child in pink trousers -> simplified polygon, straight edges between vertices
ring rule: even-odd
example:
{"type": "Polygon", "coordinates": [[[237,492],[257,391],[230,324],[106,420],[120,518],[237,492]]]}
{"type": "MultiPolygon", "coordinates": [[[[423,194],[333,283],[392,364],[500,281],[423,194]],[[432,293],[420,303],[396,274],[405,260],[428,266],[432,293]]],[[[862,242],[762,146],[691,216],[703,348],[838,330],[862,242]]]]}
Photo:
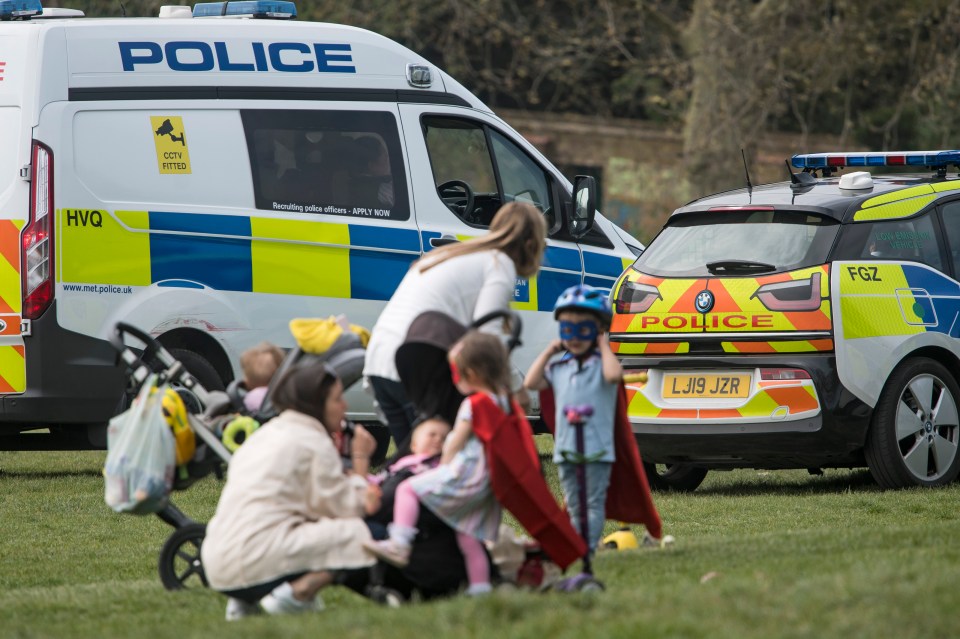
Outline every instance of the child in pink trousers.
{"type": "Polygon", "coordinates": [[[451,349],[449,358],[453,380],[459,391],[468,397],[461,406],[452,430],[444,442],[440,465],[402,482],[396,490],[393,522],[388,526],[389,539],[366,543],[364,548],[381,559],[398,567],[407,566],[413,541],[418,531],[416,525],[421,505],[426,506],[456,531],[458,544],[463,555],[469,582],[468,595],[485,594],[491,590],[489,561],[483,542],[496,540],[501,517],[501,508],[493,493],[484,445],[473,433],[470,395],[483,392],[505,412],[510,411],[510,371],[508,354],[501,340],[495,336],[471,331],[451,349]]]}

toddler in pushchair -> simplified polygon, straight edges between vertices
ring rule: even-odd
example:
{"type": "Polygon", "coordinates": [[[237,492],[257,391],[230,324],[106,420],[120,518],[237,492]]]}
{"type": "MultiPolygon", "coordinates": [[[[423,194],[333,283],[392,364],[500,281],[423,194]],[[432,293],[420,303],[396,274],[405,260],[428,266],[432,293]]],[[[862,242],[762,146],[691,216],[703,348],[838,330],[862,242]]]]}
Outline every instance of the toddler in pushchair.
{"type": "MultiPolygon", "coordinates": [[[[346,388],[360,379],[366,340],[365,330],[354,326],[343,326],[336,319],[324,320],[292,320],[291,328],[298,345],[287,354],[273,378],[267,397],[258,411],[252,413],[244,409],[242,395],[206,390],[174,356],[150,335],[128,324],[118,322],[110,339],[129,375],[131,387],[140,387],[155,373],[159,385],[167,384],[185,399],[179,402],[180,418],[188,423],[196,438],[196,447],[190,458],[176,468],[172,487],[174,491],[183,490],[199,479],[213,473],[221,477],[233,451],[260,425],[277,414],[268,396],[272,386],[290,368],[323,362],[337,374],[346,388]],[[128,341],[139,342],[143,346],[129,346],[128,341]]],[[[175,529],[161,549],[158,565],[161,582],[169,590],[207,585],[200,557],[200,546],[205,536],[206,526],[191,519],[168,500],[155,514],[175,529]]],[[[384,428],[381,434],[374,428],[370,431],[382,441],[389,435],[384,428]]],[[[345,433],[342,449],[349,450],[349,434],[345,433]]]]}

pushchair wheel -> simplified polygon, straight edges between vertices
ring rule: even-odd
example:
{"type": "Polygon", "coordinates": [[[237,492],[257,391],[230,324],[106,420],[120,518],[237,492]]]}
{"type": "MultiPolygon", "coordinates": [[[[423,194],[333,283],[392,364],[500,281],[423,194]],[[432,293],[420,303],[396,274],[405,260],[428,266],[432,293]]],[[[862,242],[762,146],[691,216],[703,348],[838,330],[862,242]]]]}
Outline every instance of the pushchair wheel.
{"type": "Polygon", "coordinates": [[[167,590],[177,590],[195,587],[207,587],[208,583],[204,573],[200,555],[200,548],[205,535],[205,524],[197,523],[191,523],[176,529],[164,544],[161,550],[158,563],[158,567],[161,581],[167,590]]]}
{"type": "Polygon", "coordinates": [[[593,593],[605,591],[604,585],[590,574],[586,573],[580,573],[571,577],[563,579],[551,585],[552,589],[561,592],[574,592],[593,593]]]}
{"type": "Polygon", "coordinates": [[[584,593],[601,592],[605,590],[603,583],[595,579],[591,578],[581,582],[578,586],[577,590],[584,593]]]}

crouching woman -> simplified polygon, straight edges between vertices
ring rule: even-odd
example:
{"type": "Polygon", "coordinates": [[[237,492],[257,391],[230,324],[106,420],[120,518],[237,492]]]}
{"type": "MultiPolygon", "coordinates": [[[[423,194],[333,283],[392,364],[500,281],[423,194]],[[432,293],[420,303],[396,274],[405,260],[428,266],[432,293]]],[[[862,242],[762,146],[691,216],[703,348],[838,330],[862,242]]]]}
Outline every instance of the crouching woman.
{"type": "Polygon", "coordinates": [[[230,620],[265,611],[274,614],[322,610],[319,590],[333,582],[338,570],[364,567],[374,563],[362,546],[372,538],[363,517],[379,508],[380,491],[366,480],[370,456],[377,446],[374,438],[358,426],[351,441],[352,472],[344,472],[338,447],[347,407],[342,383],[328,367],[317,365],[289,369],[272,393],[272,402],[281,413],[255,432],[231,458],[226,482],[215,513],[208,525],[200,554],[209,586],[229,596],[226,619],[230,620]]]}

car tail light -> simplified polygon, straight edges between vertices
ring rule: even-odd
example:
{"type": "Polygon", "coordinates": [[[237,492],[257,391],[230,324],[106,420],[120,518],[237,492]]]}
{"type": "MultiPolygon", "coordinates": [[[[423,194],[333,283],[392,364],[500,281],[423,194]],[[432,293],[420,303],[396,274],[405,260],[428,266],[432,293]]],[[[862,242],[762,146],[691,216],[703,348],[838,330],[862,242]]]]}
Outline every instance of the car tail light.
{"type": "Polygon", "coordinates": [[[784,368],[762,368],[760,371],[760,379],[764,381],[781,381],[796,380],[811,379],[810,374],[806,371],[802,369],[784,368]]]}
{"type": "Polygon", "coordinates": [[[652,306],[655,301],[663,299],[658,289],[654,286],[627,281],[625,281],[621,284],[614,301],[616,312],[622,314],[632,314],[645,312],[652,306]]]}
{"type": "Polygon", "coordinates": [[[53,155],[50,149],[41,143],[34,141],[32,151],[32,167],[30,201],[30,219],[21,236],[21,254],[23,309],[23,317],[27,319],[38,319],[52,302],[54,297],[54,288],[53,213],[54,209],[53,194],[53,155]]]}
{"type": "Polygon", "coordinates": [[[821,272],[815,271],[809,279],[780,282],[763,285],[755,291],[751,298],[757,298],[768,310],[775,311],[797,312],[818,310],[821,305],[821,272]]]}

